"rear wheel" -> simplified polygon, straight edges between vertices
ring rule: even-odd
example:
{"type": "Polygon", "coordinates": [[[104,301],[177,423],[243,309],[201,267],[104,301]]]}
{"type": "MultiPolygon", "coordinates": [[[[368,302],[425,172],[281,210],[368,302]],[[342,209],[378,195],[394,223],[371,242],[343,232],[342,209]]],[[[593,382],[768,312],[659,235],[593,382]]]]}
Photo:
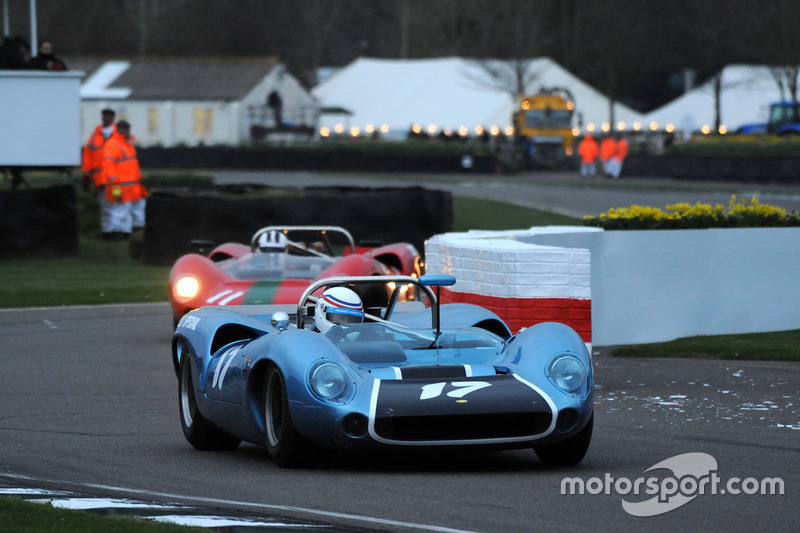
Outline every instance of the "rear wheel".
{"type": "Polygon", "coordinates": [[[201,414],[196,401],[192,373],[190,357],[188,353],[184,353],[180,364],[179,385],[179,406],[182,429],[187,441],[196,449],[205,451],[220,450],[232,450],[237,448],[241,442],[241,440],[218,428],[212,424],[201,414]]]}
{"type": "Polygon", "coordinates": [[[288,396],[284,377],[277,365],[271,364],[267,371],[264,397],[266,445],[269,454],[277,466],[284,468],[291,468],[301,466],[306,456],[306,445],[303,439],[294,428],[289,410],[288,396]]]}
{"type": "Polygon", "coordinates": [[[551,446],[546,446],[534,447],[534,451],[544,465],[568,466],[580,464],[588,450],[592,435],[594,413],[584,427],[577,434],[567,440],[551,446]]]}

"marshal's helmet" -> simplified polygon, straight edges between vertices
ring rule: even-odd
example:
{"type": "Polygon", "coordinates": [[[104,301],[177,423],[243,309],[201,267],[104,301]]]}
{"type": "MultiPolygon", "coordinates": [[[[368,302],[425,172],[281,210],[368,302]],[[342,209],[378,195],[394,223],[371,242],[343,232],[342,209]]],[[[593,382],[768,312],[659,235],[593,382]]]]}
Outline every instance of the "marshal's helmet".
{"type": "Polygon", "coordinates": [[[359,323],[363,322],[364,316],[363,304],[359,296],[351,289],[344,287],[333,287],[325,290],[316,302],[314,326],[321,332],[325,333],[335,325],[359,323]]]}

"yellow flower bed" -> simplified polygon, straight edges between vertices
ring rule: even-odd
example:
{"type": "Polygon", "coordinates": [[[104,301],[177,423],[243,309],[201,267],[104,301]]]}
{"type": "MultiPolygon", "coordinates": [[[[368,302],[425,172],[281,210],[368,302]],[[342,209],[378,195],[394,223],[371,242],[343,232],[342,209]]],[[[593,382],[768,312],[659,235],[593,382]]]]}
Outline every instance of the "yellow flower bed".
{"type": "Polygon", "coordinates": [[[598,217],[588,216],[584,218],[584,225],[600,227],[607,230],[628,229],[693,229],[731,227],[771,227],[800,226],[800,213],[793,212],[787,214],[786,210],[778,207],[760,203],[757,197],[753,197],[747,202],[732,196],[727,209],[720,205],[680,203],[666,206],[664,210],[657,208],[634,205],[626,208],[612,208],[606,213],[601,213],[598,217]]]}

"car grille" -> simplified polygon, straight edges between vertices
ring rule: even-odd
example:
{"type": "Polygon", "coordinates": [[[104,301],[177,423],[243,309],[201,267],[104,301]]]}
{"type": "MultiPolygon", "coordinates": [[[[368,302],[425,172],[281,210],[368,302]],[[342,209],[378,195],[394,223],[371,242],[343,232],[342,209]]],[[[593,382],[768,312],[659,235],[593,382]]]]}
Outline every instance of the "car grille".
{"type": "Polygon", "coordinates": [[[471,414],[440,416],[397,416],[376,418],[374,425],[375,432],[382,438],[395,441],[414,441],[477,440],[502,439],[521,437],[533,437],[546,431],[551,425],[552,417],[551,413],[539,413],[526,412],[522,413],[487,414],[471,414]]]}

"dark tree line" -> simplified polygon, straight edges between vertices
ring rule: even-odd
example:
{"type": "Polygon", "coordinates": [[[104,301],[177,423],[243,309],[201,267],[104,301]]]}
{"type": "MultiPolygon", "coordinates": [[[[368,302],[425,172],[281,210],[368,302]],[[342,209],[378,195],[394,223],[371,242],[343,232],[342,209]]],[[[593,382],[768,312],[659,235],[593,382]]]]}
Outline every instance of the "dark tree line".
{"type": "MultiPolygon", "coordinates": [[[[644,112],[678,96],[684,89],[684,72],[692,70],[698,82],[710,79],[729,63],[773,64],[777,82],[796,93],[791,74],[800,63],[800,2],[791,0],[235,0],[37,0],[39,38],[53,40],[60,56],[81,55],[128,56],[175,55],[273,55],[279,57],[307,86],[314,86],[317,67],[345,65],[360,56],[387,58],[417,58],[443,56],[520,60],[547,55],[612,98],[644,112]]],[[[28,35],[28,0],[8,0],[12,34],[28,35]]]]}

